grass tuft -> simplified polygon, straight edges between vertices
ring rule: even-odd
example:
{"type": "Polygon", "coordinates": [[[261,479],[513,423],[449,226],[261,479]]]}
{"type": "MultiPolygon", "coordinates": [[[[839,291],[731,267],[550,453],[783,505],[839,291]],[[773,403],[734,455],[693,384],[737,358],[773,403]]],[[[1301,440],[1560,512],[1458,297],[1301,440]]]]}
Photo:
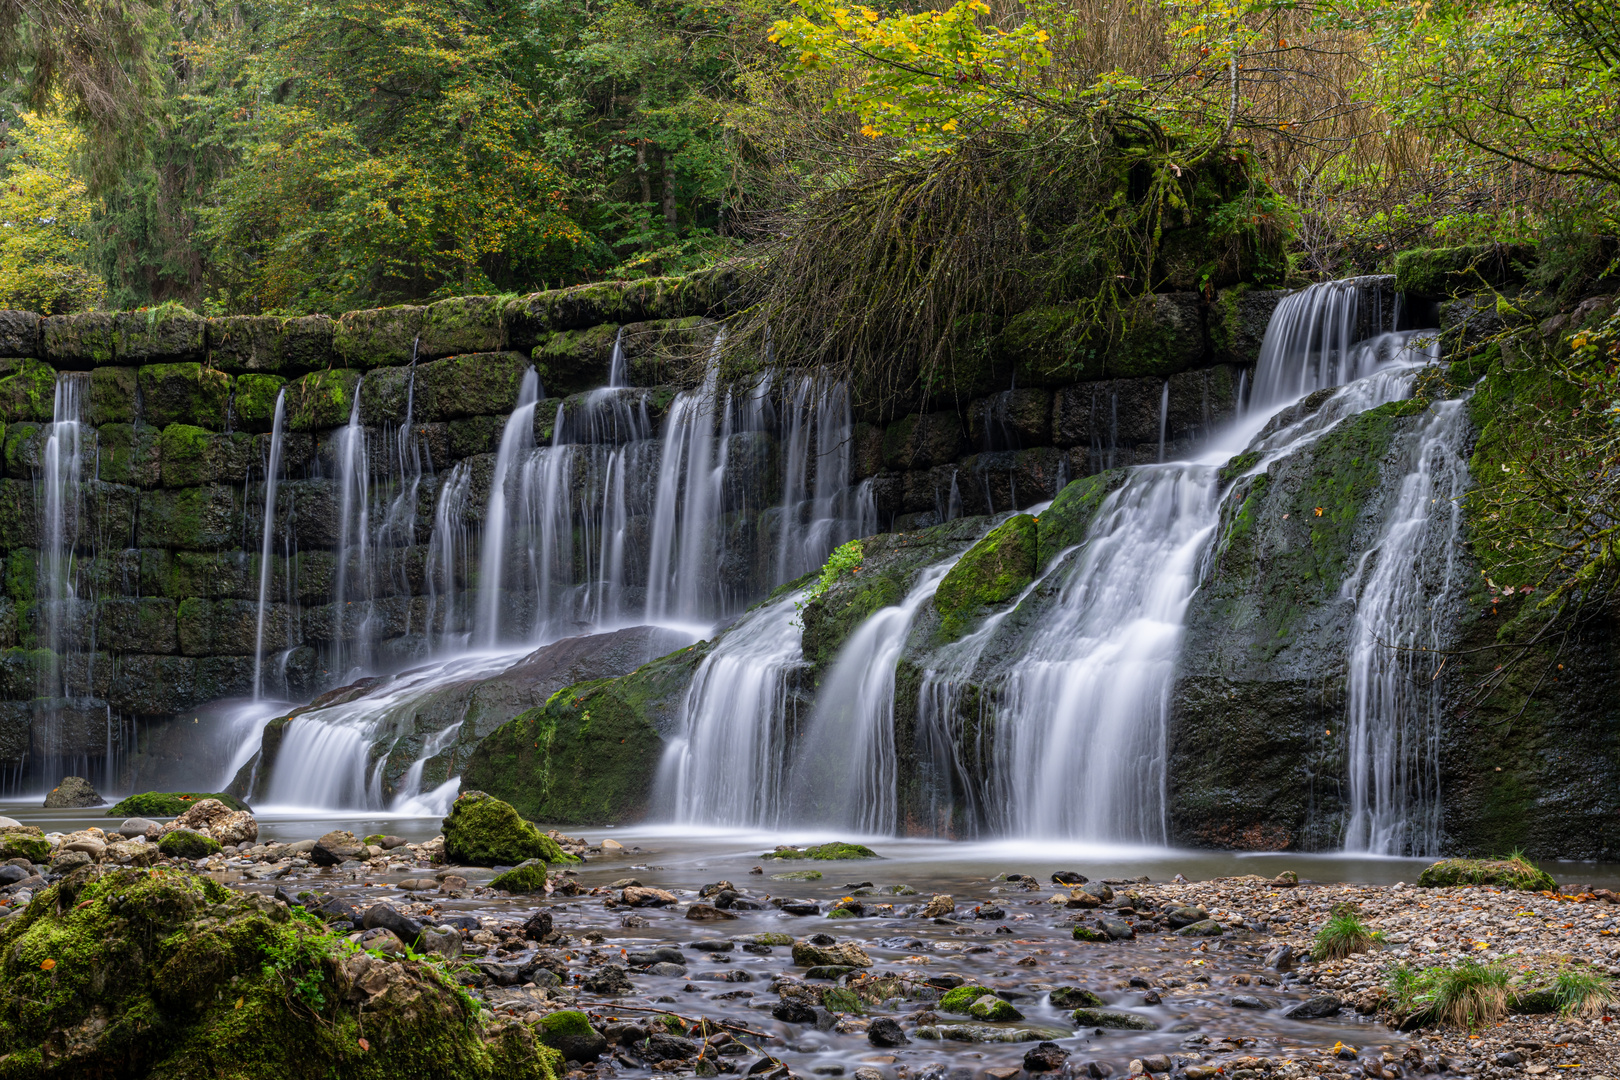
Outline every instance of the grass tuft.
{"type": "Polygon", "coordinates": [[[1510,996],[1510,972],[1498,964],[1485,965],[1473,960],[1464,960],[1454,966],[1415,970],[1403,962],[1391,972],[1387,984],[1399,1010],[1422,1023],[1433,1023],[1471,1029],[1493,1024],[1507,1014],[1510,996]]]}
{"type": "Polygon", "coordinates": [[[1311,954],[1317,961],[1341,959],[1350,955],[1371,950],[1377,942],[1374,934],[1349,910],[1336,911],[1316,933],[1311,954]]]}
{"type": "Polygon", "coordinates": [[[1610,1012],[1620,996],[1609,978],[1589,969],[1567,969],[1557,973],[1551,987],[1560,1012],[1566,1016],[1597,1017],[1610,1012]]]}

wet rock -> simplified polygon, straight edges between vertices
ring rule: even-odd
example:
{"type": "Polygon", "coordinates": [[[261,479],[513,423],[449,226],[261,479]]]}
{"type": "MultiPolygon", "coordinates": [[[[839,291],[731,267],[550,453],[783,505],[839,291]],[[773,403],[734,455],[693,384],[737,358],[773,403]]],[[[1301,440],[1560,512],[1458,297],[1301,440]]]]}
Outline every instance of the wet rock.
{"type": "Polygon", "coordinates": [[[122,836],[129,837],[143,835],[149,839],[156,840],[160,835],[163,827],[158,823],[145,818],[133,817],[124,820],[118,830],[122,836]]]}
{"type": "Polygon", "coordinates": [[[1159,1025],[1151,1020],[1130,1013],[1105,1009],[1087,1008],[1078,1008],[1072,1014],[1072,1018],[1078,1026],[1122,1030],[1157,1030],[1159,1025]]]}
{"type": "Polygon", "coordinates": [[[659,1032],[649,1036],[642,1058],[650,1062],[671,1061],[686,1061],[698,1056],[701,1047],[696,1041],[683,1037],[659,1032]]]}
{"type": "Polygon", "coordinates": [[[190,829],[212,837],[223,845],[232,846],[245,842],[255,842],[258,837],[258,824],[248,812],[235,810],[218,800],[207,797],[193,805],[173,821],[162,827],[163,833],[179,828],[190,829]]]}
{"type": "Polygon", "coordinates": [[[647,974],[662,977],[686,977],[687,971],[685,964],[666,961],[658,961],[647,966],[647,974]]]}
{"type": "Polygon", "coordinates": [[[387,903],[378,903],[367,908],[361,920],[362,925],[365,929],[382,928],[392,931],[408,944],[416,942],[422,932],[422,924],[387,903]]]}
{"type": "Polygon", "coordinates": [[[1173,1066],[1169,1056],[1162,1054],[1146,1055],[1139,1060],[1144,1072],[1161,1074],[1169,1072],[1173,1066]]]}
{"type": "Polygon", "coordinates": [[[1081,892],[1096,897],[1100,902],[1105,904],[1114,902],[1115,896],[1113,889],[1107,884],[1103,882],[1089,882],[1080,887],[1081,892]]]}
{"type": "Polygon", "coordinates": [[[1057,1071],[1062,1069],[1070,1055],[1054,1042],[1041,1042],[1037,1046],[1026,1052],[1023,1061],[1023,1068],[1030,1073],[1057,1071]]]}
{"type": "Polygon", "coordinates": [[[661,907],[676,903],[678,899],[673,893],[663,890],[649,887],[631,886],[624,889],[621,902],[633,907],[661,907]]]}
{"type": "Polygon", "coordinates": [[[999,921],[1007,919],[1007,913],[1004,908],[994,905],[983,905],[973,909],[973,919],[999,921]]]}
{"type": "Polygon", "coordinates": [[[788,1023],[806,1024],[815,1022],[816,1013],[814,1008],[806,1002],[796,999],[783,999],[774,1004],[771,1009],[771,1015],[777,1020],[788,1023]]]}
{"type": "Polygon", "coordinates": [[[1185,925],[1173,932],[1180,936],[1193,937],[1213,937],[1220,936],[1225,931],[1219,923],[1209,919],[1199,921],[1185,925]]]}
{"type": "Polygon", "coordinates": [[[0,867],[0,886],[15,884],[24,880],[31,876],[31,872],[20,866],[8,864],[0,867]]]}
{"type": "Polygon", "coordinates": [[[817,945],[808,940],[793,943],[792,955],[794,966],[811,967],[832,965],[865,968],[873,966],[873,962],[859,944],[852,943],[817,945]]]}
{"type": "Polygon", "coordinates": [[[1096,943],[1106,943],[1111,940],[1106,931],[1076,924],[1071,931],[1071,935],[1074,940],[1096,943]]]}
{"type": "Polygon", "coordinates": [[[1057,1009],[1100,1008],[1106,1004],[1099,996],[1087,989],[1074,987],[1060,987],[1050,992],[1049,999],[1051,1006],[1057,1009]]]}
{"type": "Polygon", "coordinates": [[[543,940],[553,932],[553,918],[551,913],[545,909],[537,912],[524,922],[522,930],[525,939],[538,942],[543,940]]]}
{"type": "Polygon", "coordinates": [[[1272,949],[1267,955],[1264,962],[1267,968],[1281,972],[1286,972],[1292,968],[1294,956],[1292,946],[1284,942],[1272,949]]]}
{"type": "Polygon", "coordinates": [[[543,1017],[538,1025],[542,1042],[561,1053],[566,1061],[593,1062],[607,1051],[608,1039],[593,1027],[585,1014],[575,1010],[562,1010],[543,1017]]]}
{"type": "Polygon", "coordinates": [[[1236,1008],[1260,1010],[1266,1007],[1263,1001],[1257,997],[1249,995],[1234,995],[1230,1000],[1230,1004],[1236,1008]]]}
{"type": "Polygon", "coordinates": [[[1284,1012],[1284,1016],[1293,1019],[1317,1019],[1335,1016],[1341,1011],[1342,1003],[1339,997],[1329,994],[1315,996],[1291,1007],[1284,1012]]]}
{"type": "Polygon", "coordinates": [[[953,897],[947,894],[935,894],[925,905],[919,913],[918,917],[927,919],[947,917],[953,914],[955,910],[955,903],[953,897]]]}
{"type": "Polygon", "coordinates": [[[1080,888],[1075,888],[1070,891],[1064,901],[1065,907],[1075,909],[1094,909],[1102,906],[1102,901],[1095,895],[1080,888]]]}
{"type": "Polygon", "coordinates": [[[589,992],[610,996],[616,996],[634,992],[634,986],[622,966],[609,964],[581,981],[582,988],[589,992]]]}
{"type": "Polygon", "coordinates": [[[845,965],[817,965],[806,970],[806,979],[836,981],[858,969],[845,965]]]}
{"type": "Polygon", "coordinates": [[[747,982],[752,981],[752,977],[749,972],[737,969],[720,971],[704,971],[691,976],[694,981],[712,981],[732,983],[747,982]]]}
{"type": "Polygon", "coordinates": [[[1098,920],[1101,927],[1111,940],[1119,941],[1128,940],[1134,940],[1136,936],[1134,929],[1127,923],[1121,919],[1104,917],[1098,920]]]}
{"type": "Polygon", "coordinates": [[[700,952],[731,952],[734,948],[734,943],[727,939],[705,939],[689,943],[688,947],[700,952]]]}
{"type": "Polygon", "coordinates": [[[90,855],[81,851],[67,851],[59,853],[51,862],[52,870],[59,874],[66,874],[79,867],[92,865],[94,861],[90,855]]]}
{"type": "Polygon", "coordinates": [[[1002,1022],[1022,1020],[1024,1016],[1009,1002],[992,994],[985,994],[974,1001],[968,1010],[969,1014],[978,1019],[990,1022],[1002,1022]]]}
{"type": "Polygon", "coordinates": [[[688,906],[685,917],[689,920],[702,921],[712,921],[735,920],[738,916],[728,911],[721,910],[711,905],[698,903],[693,903],[688,906]]]}
{"type": "Polygon", "coordinates": [[[1487,886],[1526,891],[1556,891],[1558,886],[1550,875],[1522,859],[1505,860],[1449,859],[1437,862],[1424,869],[1418,878],[1418,886],[1426,888],[1470,885],[1487,886]]]}
{"type": "Polygon", "coordinates": [[[1006,1043],[1046,1041],[1068,1037],[1068,1033],[1049,1028],[1003,1028],[982,1024],[963,1024],[920,1025],[914,1033],[917,1038],[928,1040],[944,1040],[977,1043],[1006,1043]]]}
{"type": "MultiPolygon", "coordinates": [[[[489,882],[491,888],[518,894],[542,894],[546,892],[548,883],[545,864],[537,860],[528,860],[522,864],[498,875],[489,882]]],[[[466,879],[457,877],[461,885],[453,887],[466,888],[466,879]]],[[[446,887],[451,887],[448,878],[444,880],[446,887]]]]}
{"type": "Polygon", "coordinates": [[[686,958],[679,948],[667,946],[646,950],[631,951],[626,955],[629,963],[635,966],[646,966],[661,963],[668,963],[685,967],[686,958]]]}
{"type": "Polygon", "coordinates": [[[169,857],[196,860],[221,852],[221,845],[212,838],[196,832],[181,829],[165,833],[157,844],[160,853],[169,857]]]}
{"type": "Polygon", "coordinates": [[[65,778],[47,794],[43,804],[43,808],[82,808],[104,805],[105,801],[95,790],[91,784],[83,778],[70,776],[65,778]]]}
{"type": "Polygon", "coordinates": [[[878,1017],[871,1021],[867,1029],[868,1041],[877,1047],[896,1047],[910,1044],[910,1041],[897,1021],[888,1017],[878,1017]]]}
{"type": "Polygon", "coordinates": [[[1208,912],[1202,906],[1187,906],[1170,909],[1166,914],[1166,920],[1172,928],[1178,929],[1208,919],[1208,912]]]}
{"type": "Polygon", "coordinates": [[[771,880],[790,881],[808,881],[821,880],[823,876],[822,872],[818,870],[796,870],[787,872],[769,875],[771,880]]]}
{"type": "Polygon", "coordinates": [[[798,916],[812,916],[820,913],[820,905],[814,901],[798,899],[785,899],[779,905],[780,909],[788,914],[798,916]]]}
{"type": "Polygon", "coordinates": [[[365,847],[354,834],[346,830],[334,830],[318,838],[309,853],[310,862],[318,866],[337,866],[346,861],[358,858],[365,847]]]}
{"type": "Polygon", "coordinates": [[[423,954],[436,954],[452,961],[460,956],[463,950],[462,936],[455,928],[447,927],[423,927],[416,949],[423,954]]]}
{"type": "Polygon", "coordinates": [[[361,945],[365,950],[380,952],[393,956],[404,955],[406,945],[393,931],[380,927],[366,930],[361,935],[361,945]]]}

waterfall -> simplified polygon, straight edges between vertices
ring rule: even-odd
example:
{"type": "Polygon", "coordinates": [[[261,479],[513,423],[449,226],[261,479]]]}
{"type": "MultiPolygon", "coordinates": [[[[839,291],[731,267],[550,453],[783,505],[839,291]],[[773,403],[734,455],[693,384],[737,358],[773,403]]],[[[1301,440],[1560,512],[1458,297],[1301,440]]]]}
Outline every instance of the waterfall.
{"type": "Polygon", "coordinates": [[[1383,333],[1381,291],[1391,279],[1384,277],[1360,277],[1321,283],[1284,297],[1273,314],[1264,337],[1255,376],[1254,405],[1282,404],[1321,388],[1347,384],[1370,373],[1377,356],[1353,347],[1359,342],[1383,333]]]}
{"type": "Polygon", "coordinates": [[[804,664],[797,611],[806,593],[799,591],[765,604],[744,616],[701,662],[682,701],[677,736],[669,742],[659,769],[659,799],[677,823],[734,826],[771,826],[778,822],[785,802],[788,749],[793,725],[789,695],[789,676],[804,664]]]}
{"type": "MultiPolygon", "coordinates": [[[[397,476],[397,488],[390,499],[377,536],[379,546],[396,552],[415,543],[418,499],[424,474],[423,448],[413,431],[415,364],[415,345],[407,375],[406,406],[402,422],[395,431],[389,483],[394,484],[397,476]]],[[[389,556],[386,561],[394,595],[410,595],[411,590],[404,559],[389,556]]],[[[405,631],[409,636],[413,630],[407,616],[405,631]]]]}
{"type": "Polygon", "coordinates": [[[286,393],[284,389],[278,393],[275,405],[270,445],[266,467],[264,512],[261,545],[261,560],[259,576],[253,684],[253,699],[260,700],[263,696],[263,668],[266,622],[272,578],[273,533],[277,489],[282,451],[286,393]]]}
{"type": "Polygon", "coordinates": [[[501,592],[509,521],[507,488],[513,465],[533,447],[533,431],[535,411],[540,392],[539,375],[530,367],[522,377],[516,406],[505,423],[496,458],[485,518],[479,564],[477,634],[482,644],[494,648],[500,637],[503,606],[501,592]]]}
{"type": "Polygon", "coordinates": [[[368,621],[371,594],[370,581],[370,468],[367,433],[359,418],[361,383],[356,383],[348,424],[334,435],[334,449],[338,474],[340,536],[334,577],[333,636],[330,667],[341,683],[363,674],[369,660],[368,621]],[[349,590],[351,573],[358,578],[363,590],[362,611],[359,619],[351,618],[349,590]],[[354,641],[352,648],[345,646],[352,637],[354,641]]]}
{"type": "Polygon", "coordinates": [[[610,360],[608,388],[619,388],[628,386],[627,364],[623,346],[623,327],[621,326],[616,334],[610,360]]]}
{"type": "Polygon", "coordinates": [[[467,623],[468,613],[462,609],[462,595],[459,584],[466,579],[468,536],[466,517],[471,471],[466,460],[456,464],[440,486],[435,506],[434,527],[430,538],[425,575],[428,598],[425,632],[437,634],[440,651],[452,647],[465,648],[468,640],[467,623]]]}
{"type": "Polygon", "coordinates": [[[1163,463],[1165,459],[1167,426],[1170,398],[1170,385],[1169,380],[1165,380],[1161,391],[1159,425],[1158,432],[1158,451],[1156,459],[1158,463],[1163,463]]]}
{"type": "Polygon", "coordinates": [[[667,417],[658,478],[649,559],[646,621],[656,623],[676,619],[701,619],[718,613],[713,586],[713,567],[720,558],[720,531],[711,520],[720,504],[725,477],[725,460],[715,461],[719,356],[725,333],[720,333],[711,347],[701,388],[678,394],[667,417]]]}
{"type": "Polygon", "coordinates": [[[1378,542],[1362,555],[1355,573],[1344,584],[1344,595],[1356,604],[1349,658],[1347,738],[1350,814],[1343,841],[1347,850],[1392,855],[1431,855],[1439,852],[1441,827],[1438,782],[1441,697],[1433,651],[1444,646],[1444,619],[1461,595],[1460,538],[1463,525],[1461,497],[1469,485],[1466,451],[1468,428],[1464,399],[1436,403],[1407,441],[1412,460],[1378,542]]]}
{"type": "Polygon", "coordinates": [[[775,584],[783,584],[819,568],[834,548],[860,535],[861,522],[849,483],[853,427],[847,389],[842,382],[829,382],[824,377],[808,376],[793,381],[785,402],[786,430],[782,451],[785,464],[776,557],[775,584]]]}
{"type": "Polygon", "coordinates": [[[922,569],[902,603],[881,609],[860,625],[841,650],[825,680],[796,759],[791,784],[794,823],[818,823],[868,833],[893,833],[899,810],[894,719],[896,668],[915,617],[924,603],[930,600],[957,558],[922,569]]]}

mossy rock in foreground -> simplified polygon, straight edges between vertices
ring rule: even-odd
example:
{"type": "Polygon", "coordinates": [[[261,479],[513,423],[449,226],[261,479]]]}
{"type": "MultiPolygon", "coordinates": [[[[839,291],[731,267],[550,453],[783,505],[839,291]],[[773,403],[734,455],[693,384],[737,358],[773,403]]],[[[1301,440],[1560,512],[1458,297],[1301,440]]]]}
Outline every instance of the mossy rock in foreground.
{"type": "Polygon", "coordinates": [[[937,1010],[962,1015],[967,1015],[972,1004],[984,995],[994,995],[994,990],[977,984],[966,984],[950,990],[941,998],[937,1006],[937,1010]]]}
{"type": "Polygon", "coordinates": [[[1418,878],[1419,887],[1441,887],[1469,885],[1494,887],[1524,891],[1556,891],[1558,887],[1553,877],[1523,859],[1497,860],[1467,859],[1450,859],[1437,862],[1426,868],[1418,878]]]}
{"type": "Polygon", "coordinates": [[[106,811],[106,816],[123,818],[134,817],[154,818],[179,816],[204,799],[216,799],[234,811],[251,811],[247,804],[229,793],[195,793],[145,792],[127,797],[106,811]]]}
{"type": "Polygon", "coordinates": [[[579,862],[577,858],[564,852],[557,843],[519,815],[512,806],[481,791],[469,791],[461,794],[453,805],[450,815],[443,820],[446,860],[453,864],[484,866],[507,865],[515,866],[531,859],[553,864],[579,862]]]}
{"type": "Polygon", "coordinates": [[[158,849],[161,854],[169,857],[195,860],[219,853],[222,849],[219,842],[203,834],[185,829],[177,829],[163,835],[158,844],[158,849]]]}
{"type": "Polygon", "coordinates": [[[841,842],[832,842],[806,848],[781,847],[760,856],[765,859],[798,859],[839,860],[879,858],[877,854],[863,845],[841,842]]]}
{"type": "Polygon", "coordinates": [[[544,864],[531,862],[514,868],[496,876],[490,883],[491,888],[514,893],[528,894],[544,892],[547,880],[544,864]]]}
{"type": "Polygon", "coordinates": [[[354,950],[341,937],[266,896],[235,893],[204,876],[166,870],[84,866],[37,895],[27,909],[0,924],[0,1079],[85,1077],[232,1077],[241,1080],[387,1080],[404,1076],[450,1080],[555,1080],[561,1061],[527,1024],[487,1024],[475,1003],[432,963],[382,960],[354,950]]]}
{"type": "Polygon", "coordinates": [[[50,844],[45,838],[41,829],[35,826],[8,826],[0,829],[0,860],[8,860],[14,858],[25,858],[34,863],[46,863],[50,858],[50,844]]]}

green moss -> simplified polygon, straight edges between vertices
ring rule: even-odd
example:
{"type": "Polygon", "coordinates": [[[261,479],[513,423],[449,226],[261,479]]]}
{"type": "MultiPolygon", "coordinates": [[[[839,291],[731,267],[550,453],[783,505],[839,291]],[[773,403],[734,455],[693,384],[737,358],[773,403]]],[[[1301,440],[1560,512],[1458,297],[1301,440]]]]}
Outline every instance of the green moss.
{"type": "Polygon", "coordinates": [[[259,374],[246,374],[237,376],[234,409],[237,420],[244,429],[251,431],[268,431],[273,426],[275,403],[287,380],[277,375],[259,374]]]}
{"type": "Polygon", "coordinates": [[[172,423],[164,428],[158,439],[158,448],[162,480],[166,486],[175,487],[195,486],[209,480],[207,458],[212,434],[204,429],[181,423],[172,423]]]}
{"type": "Polygon", "coordinates": [[[1397,292],[1430,297],[1438,297],[1505,286],[1522,281],[1535,265],[1535,249],[1520,245],[1480,244],[1447,248],[1417,249],[1400,252],[1395,259],[1395,288],[1397,292]]]}
{"type": "Polygon", "coordinates": [[[672,716],[707,648],[695,645],[653,661],[625,676],[581,683],[558,692],[541,707],[519,715],[496,730],[476,747],[463,772],[463,783],[505,799],[526,816],[564,824],[615,824],[635,819],[644,812],[663,749],[658,726],[672,716]]]}
{"type": "Polygon", "coordinates": [[[940,636],[945,640],[957,640],[969,630],[972,619],[986,608],[1015,598],[1037,576],[1038,526],[1035,517],[1019,513],[994,529],[962,556],[941,581],[934,596],[934,605],[942,618],[940,636]]]}
{"type": "Polygon", "coordinates": [[[559,1010],[542,1017],[540,1025],[547,1035],[565,1037],[589,1037],[596,1034],[587,1016],[578,1010],[559,1010]]]}
{"type": "Polygon", "coordinates": [[[547,879],[544,865],[529,865],[518,867],[498,875],[491,881],[489,887],[514,893],[526,894],[544,892],[547,879]]]}
{"type": "Polygon", "coordinates": [[[501,864],[515,865],[534,858],[551,864],[579,862],[578,858],[564,853],[557,843],[519,815],[511,805],[480,791],[464,791],[454,803],[449,816],[443,820],[446,859],[454,864],[488,866],[501,864]]]}
{"type": "Polygon", "coordinates": [[[467,296],[444,299],[427,306],[423,317],[419,349],[423,356],[438,356],[492,351],[501,348],[500,298],[495,296],[467,296]]]}
{"type": "Polygon", "coordinates": [[[1038,520],[1037,565],[1043,571],[1059,553],[1083,541],[1097,512],[1107,496],[1123,482],[1127,474],[1126,469],[1114,469],[1078,479],[1065,486],[1038,520]]]}
{"type": "Polygon", "coordinates": [[[86,419],[92,425],[97,427],[112,423],[132,423],[136,419],[137,387],[136,369],[125,367],[98,367],[90,375],[90,399],[86,419]]]}
{"type": "Polygon", "coordinates": [[[939,1000],[938,1010],[967,1016],[971,1007],[980,997],[995,994],[992,989],[976,984],[966,984],[950,990],[939,1000]]]}
{"type": "Polygon", "coordinates": [[[969,1005],[969,1014],[978,1019],[990,1022],[1010,1022],[1024,1019],[1024,1015],[1015,1008],[1011,1003],[993,995],[986,995],[969,1005]]]}
{"type": "Polygon", "coordinates": [[[1050,1004],[1056,1009],[1071,1009],[1079,1007],[1098,1008],[1104,1007],[1105,1003],[1098,995],[1084,988],[1070,987],[1060,987],[1051,991],[1049,997],[1050,1004]]]}
{"type": "Polygon", "coordinates": [[[770,880],[793,881],[806,881],[821,880],[823,876],[822,872],[818,870],[799,870],[770,875],[770,880]]]}
{"type": "Polygon", "coordinates": [[[231,376],[197,363],[148,364],[139,369],[137,375],[144,420],[155,427],[163,427],[173,423],[191,424],[213,431],[224,431],[231,388],[231,376]]]}
{"type": "Polygon", "coordinates": [[[614,342],[620,327],[615,323],[606,323],[579,330],[565,330],[552,335],[533,349],[532,357],[548,393],[554,395],[565,395],[580,392],[606,384],[614,342]]]}
{"type": "Polygon", "coordinates": [[[124,484],[140,487],[156,486],[161,476],[157,446],[158,430],[145,425],[107,424],[98,430],[98,461],[101,478],[109,483],[124,484]]]}
{"type": "Polygon", "coordinates": [[[1503,860],[1450,859],[1437,862],[1424,869],[1418,880],[1419,887],[1486,886],[1525,891],[1557,891],[1557,885],[1552,877],[1523,858],[1503,860]]]}
{"type": "Polygon", "coordinates": [[[1074,940],[1095,943],[1105,943],[1111,940],[1106,932],[1090,927],[1077,925],[1072,928],[1071,935],[1074,940]]]}
{"type": "Polygon", "coordinates": [[[863,845],[844,842],[831,842],[805,848],[787,847],[779,847],[773,851],[764,853],[760,858],[769,859],[788,859],[843,860],[876,858],[880,857],[869,848],[863,845]]]}
{"type": "Polygon", "coordinates": [[[349,369],[336,369],[310,373],[287,385],[286,419],[289,430],[302,432],[328,430],[346,425],[350,415],[356,390],[361,378],[361,371],[349,369]]]}
{"type": "Polygon", "coordinates": [[[219,853],[222,849],[221,845],[215,840],[200,833],[185,829],[176,829],[163,835],[158,844],[159,853],[170,857],[195,860],[219,853]]]}
{"type": "Polygon", "coordinates": [[[265,897],[236,895],[208,878],[166,869],[102,871],[84,866],[38,896],[28,909],[0,925],[0,1077],[232,1077],[241,1080],[383,1080],[403,1076],[451,1080],[555,1080],[561,1058],[537,1043],[533,1027],[488,1027],[474,1002],[429,963],[366,961],[387,978],[379,992],[369,993],[354,983],[345,940],[265,897]]]}
{"type": "Polygon", "coordinates": [[[39,360],[23,358],[0,358],[0,422],[33,421],[43,423],[51,421],[53,417],[56,373],[51,366],[39,360]]]}
{"type": "Polygon", "coordinates": [[[410,363],[416,350],[416,341],[423,330],[424,308],[402,305],[392,307],[346,312],[338,318],[333,330],[332,352],[346,367],[363,371],[380,366],[410,363]]]}
{"type": "Polygon", "coordinates": [[[50,844],[44,837],[42,829],[32,826],[0,826],[0,860],[16,858],[26,858],[31,862],[42,864],[50,859],[50,844]]]}
{"type": "Polygon", "coordinates": [[[235,796],[227,793],[163,792],[147,792],[129,796],[119,802],[106,812],[107,817],[143,817],[150,818],[178,816],[203,799],[216,799],[235,811],[245,811],[250,808],[235,796]]]}

